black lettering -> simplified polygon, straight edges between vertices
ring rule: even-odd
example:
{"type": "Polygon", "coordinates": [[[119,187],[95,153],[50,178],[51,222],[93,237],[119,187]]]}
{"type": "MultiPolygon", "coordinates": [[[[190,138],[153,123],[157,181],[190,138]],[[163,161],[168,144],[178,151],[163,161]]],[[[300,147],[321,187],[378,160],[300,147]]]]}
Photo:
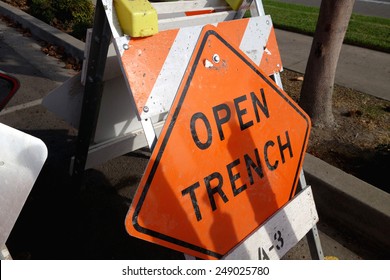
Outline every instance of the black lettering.
{"type": "Polygon", "coordinates": [[[261,88],[260,91],[262,99],[262,102],[260,102],[260,101],[254,92],[252,92],[250,93],[256,117],[257,122],[260,122],[260,119],[259,108],[266,117],[269,118],[269,111],[267,105],[267,103],[265,97],[264,89],[261,88]]]}
{"type": "Polygon", "coordinates": [[[196,189],[200,186],[199,182],[196,182],[196,183],[183,190],[182,191],[182,196],[184,196],[188,194],[190,194],[190,196],[195,213],[197,220],[198,221],[199,221],[203,218],[202,217],[198,203],[195,192],[195,188],[196,189]]]}
{"type": "Polygon", "coordinates": [[[129,270],[130,269],[128,265],[127,268],[127,272],[126,269],[122,269],[122,275],[125,275],[123,276],[128,275],[129,275],[128,269],[129,270]]]}
{"type": "Polygon", "coordinates": [[[243,102],[243,101],[247,100],[247,99],[246,95],[244,95],[234,99],[234,103],[237,114],[238,119],[240,124],[240,127],[241,131],[242,131],[252,126],[253,125],[253,121],[250,121],[246,123],[243,122],[242,116],[246,114],[247,114],[247,109],[240,109],[239,103],[243,102]]]}
{"type": "Polygon", "coordinates": [[[209,148],[212,142],[212,132],[211,128],[210,123],[207,118],[203,113],[199,112],[194,114],[191,118],[190,125],[191,134],[194,141],[197,147],[202,150],[209,148]],[[196,122],[198,119],[202,120],[207,130],[207,141],[202,143],[198,136],[196,129],[196,122]]]}
{"type": "Polygon", "coordinates": [[[227,168],[228,173],[234,196],[236,196],[243,191],[247,189],[247,185],[245,184],[240,187],[237,189],[235,181],[236,181],[241,177],[240,174],[240,173],[233,174],[232,169],[233,168],[241,163],[239,159],[236,159],[236,160],[232,162],[226,166],[227,168]]]}
{"type": "Polygon", "coordinates": [[[284,240],[283,240],[281,232],[279,230],[275,233],[274,234],[274,240],[279,242],[278,243],[276,246],[276,249],[279,250],[284,246],[284,240]]]}
{"type": "Polygon", "coordinates": [[[255,163],[252,159],[248,154],[245,154],[244,157],[246,165],[247,172],[250,180],[250,184],[252,185],[254,184],[254,180],[252,172],[252,169],[258,174],[261,179],[264,176],[260,160],[260,158],[257,147],[254,150],[257,166],[255,163]]]}
{"type": "Polygon", "coordinates": [[[217,210],[216,203],[214,197],[215,194],[218,193],[224,202],[224,203],[228,202],[228,199],[222,189],[223,183],[223,178],[221,174],[217,172],[215,172],[204,178],[204,180],[206,187],[210,203],[213,211],[217,210]],[[211,181],[213,181],[214,180],[218,180],[217,186],[212,188],[211,185],[211,181]]]}
{"type": "Polygon", "coordinates": [[[231,113],[230,109],[228,105],[223,103],[213,107],[213,112],[217,127],[220,138],[221,141],[225,139],[224,134],[222,129],[222,125],[226,123],[230,120],[231,114],[231,113]],[[225,111],[225,115],[224,117],[220,117],[219,111],[225,111]]]}
{"type": "Polygon", "coordinates": [[[259,248],[258,249],[258,254],[259,260],[270,260],[269,256],[266,254],[265,250],[261,247],[259,248]]]}
{"type": "Polygon", "coordinates": [[[289,151],[290,158],[294,157],[293,156],[293,154],[291,144],[289,137],[288,131],[285,132],[286,138],[286,143],[284,144],[281,143],[281,137],[279,136],[277,137],[280,153],[282,161],[282,163],[285,163],[285,158],[283,150],[288,149],[289,151]]]}
{"type": "Polygon", "coordinates": [[[278,161],[277,159],[273,165],[272,165],[269,160],[268,153],[268,148],[271,147],[272,147],[276,144],[273,141],[269,140],[270,141],[267,141],[264,147],[264,152],[265,160],[266,164],[270,171],[272,171],[276,169],[278,165],[278,161]]]}

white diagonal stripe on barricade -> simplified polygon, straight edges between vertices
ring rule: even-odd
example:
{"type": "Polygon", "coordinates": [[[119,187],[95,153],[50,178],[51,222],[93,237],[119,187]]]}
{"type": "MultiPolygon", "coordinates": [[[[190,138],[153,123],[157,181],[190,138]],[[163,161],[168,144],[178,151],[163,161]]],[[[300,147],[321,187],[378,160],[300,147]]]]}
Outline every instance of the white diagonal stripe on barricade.
{"type": "Polygon", "coordinates": [[[181,28],[170,50],[158,77],[150,95],[146,103],[148,110],[141,113],[141,118],[147,118],[165,112],[169,111],[188,65],[202,29],[202,25],[197,27],[181,28]]]}
{"type": "Polygon", "coordinates": [[[240,48],[255,64],[259,66],[267,43],[270,32],[271,32],[272,24],[271,20],[269,16],[251,18],[241,41],[240,48]]]}

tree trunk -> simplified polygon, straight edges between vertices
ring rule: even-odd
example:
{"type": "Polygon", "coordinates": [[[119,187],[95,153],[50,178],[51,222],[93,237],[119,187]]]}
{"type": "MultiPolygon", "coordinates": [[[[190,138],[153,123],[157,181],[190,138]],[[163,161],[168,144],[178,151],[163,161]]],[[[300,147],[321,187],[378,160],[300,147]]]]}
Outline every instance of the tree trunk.
{"type": "Polygon", "coordinates": [[[311,117],[313,126],[332,126],[335,124],[332,109],[332,99],[336,69],[340,52],[352,11],[355,0],[322,0],[318,20],[308,61],[305,72],[305,78],[302,87],[299,104],[308,114],[311,117]]]}

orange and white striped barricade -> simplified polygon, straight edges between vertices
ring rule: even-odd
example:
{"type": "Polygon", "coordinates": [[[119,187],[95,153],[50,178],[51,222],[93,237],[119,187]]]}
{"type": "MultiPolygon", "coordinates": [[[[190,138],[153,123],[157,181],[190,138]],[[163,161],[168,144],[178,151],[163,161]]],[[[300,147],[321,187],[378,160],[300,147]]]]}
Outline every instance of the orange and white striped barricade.
{"type": "MultiPolygon", "coordinates": [[[[103,75],[104,86],[94,133],[86,158],[85,168],[90,168],[119,156],[146,146],[144,131],[140,118],[140,113],[145,114],[144,107],[150,106],[149,117],[156,112],[155,104],[142,104],[142,98],[146,102],[147,95],[158,98],[159,87],[172,88],[180,77],[179,70],[183,71],[184,64],[178,56],[180,51],[180,40],[185,44],[186,36],[198,36],[203,24],[214,24],[225,30],[233,28],[229,39],[238,44],[240,42],[242,50],[248,54],[253,60],[277,80],[279,72],[283,69],[270,16],[258,17],[231,22],[239,13],[244,14],[241,10],[235,11],[231,9],[224,0],[179,1],[162,3],[158,2],[152,4],[158,12],[160,33],[145,40],[155,42],[164,36],[169,37],[177,50],[169,52],[170,45],[164,44],[146,50],[147,55],[153,54],[153,50],[161,55],[154,54],[155,59],[164,59],[159,70],[157,63],[149,60],[150,66],[144,65],[144,70],[154,76],[156,85],[150,80],[146,81],[142,75],[132,74],[134,79],[128,81],[123,74],[124,66],[128,69],[137,67],[133,64],[125,66],[119,59],[123,58],[117,52],[124,55],[123,59],[135,62],[130,56],[132,49],[124,50],[123,45],[142,47],[142,39],[131,39],[123,34],[116,16],[112,0],[101,0],[108,23],[113,42],[109,47],[108,54],[105,59],[105,67],[103,75]],[[186,13],[203,9],[214,9],[213,13],[190,16],[182,16],[186,13]],[[169,76],[170,82],[164,84],[161,75],[168,75],[169,67],[173,67],[174,76],[169,76]],[[261,24],[264,30],[255,25],[261,24]],[[170,56],[165,59],[162,53],[170,56]],[[145,92],[153,88],[153,92],[145,92]],[[152,70],[152,65],[158,67],[152,70]],[[173,65],[176,59],[177,66],[173,65]]],[[[89,56],[92,33],[90,29],[86,40],[85,59],[82,73],[69,80],[44,98],[43,105],[73,126],[79,128],[81,110],[88,65],[91,60],[89,56]]],[[[163,113],[152,116],[152,123],[158,133],[164,123],[164,114],[170,109],[168,105],[174,94],[170,93],[170,97],[164,103],[163,113]]],[[[256,5],[250,6],[252,14],[265,15],[260,1],[253,1],[256,5]]],[[[191,37],[189,41],[194,45],[196,41],[195,37],[191,37]]],[[[190,53],[190,49],[185,48],[187,57],[190,53]]],[[[145,54],[138,59],[148,59],[145,54]]]]}
{"type": "MultiPolygon", "coordinates": [[[[184,76],[188,74],[188,67],[205,25],[210,23],[231,44],[238,47],[243,54],[267,76],[272,76],[281,90],[279,72],[283,70],[270,15],[265,17],[260,0],[252,2],[253,18],[240,19],[246,9],[250,8],[251,1],[244,1],[238,11],[231,10],[224,1],[215,0],[183,1],[168,3],[152,3],[159,15],[159,34],[143,38],[133,38],[122,33],[112,1],[100,0],[95,15],[95,25],[91,37],[89,57],[86,61],[85,89],[79,128],[78,151],[76,155],[73,173],[77,177],[87,168],[148,145],[153,150],[184,76]],[[110,52],[107,40],[112,36],[113,48],[110,52]],[[94,90],[103,96],[94,96],[94,90]],[[196,14],[188,16],[194,9],[196,14]],[[108,58],[107,51],[111,54],[108,58]],[[94,143],[90,145],[92,138],[94,143]]],[[[203,61],[205,67],[213,68],[219,61],[220,57],[216,54],[203,61]]],[[[62,91],[75,93],[73,80],[63,87],[62,91]]],[[[306,187],[302,172],[297,178],[302,187],[306,187]]],[[[272,246],[265,242],[261,247],[267,249],[268,256],[272,246]]],[[[230,258],[242,257],[242,255],[229,251],[230,258]]],[[[320,244],[317,237],[317,249],[318,255],[321,259],[320,244]]],[[[260,249],[261,254],[260,258],[267,258],[260,249]]],[[[281,242],[282,236],[277,237],[276,241],[281,242]]],[[[314,233],[315,225],[309,224],[314,233]]],[[[276,259],[281,254],[274,254],[276,259]]]]}
{"type": "MultiPolygon", "coordinates": [[[[168,112],[193,52],[203,26],[195,26],[163,31],[153,36],[140,39],[132,39],[125,36],[113,39],[121,60],[121,63],[129,90],[133,96],[139,119],[146,125],[150,119],[168,112]]],[[[240,46],[241,50],[268,75],[280,72],[282,68],[280,57],[270,16],[257,17],[223,22],[215,24],[218,30],[224,33],[229,41],[240,46]]]]}
{"type": "MultiPolygon", "coordinates": [[[[300,176],[310,125],[310,120],[278,86],[271,81],[258,65],[259,61],[249,57],[246,51],[241,49],[242,44],[229,37],[225,31],[236,30],[230,25],[228,29],[222,24],[200,27],[199,35],[192,29],[186,39],[194,37],[198,40],[186,61],[185,48],[193,48],[187,43],[177,51],[175,45],[168,50],[180,54],[184,65],[176,87],[166,89],[163,84],[158,88],[160,96],[153,96],[153,89],[151,95],[135,97],[135,103],[151,148],[153,152],[126,219],[126,228],[131,235],[201,258],[212,259],[227,256],[231,258],[258,257],[265,258],[279,258],[310,230],[318,219],[311,204],[303,202],[306,207],[290,206],[293,210],[308,209],[301,213],[302,220],[295,215],[295,225],[289,219],[281,219],[288,209],[284,206],[294,195],[300,176]],[[168,113],[165,124],[156,144],[157,137],[150,120],[154,115],[168,113]],[[273,214],[283,208],[282,213],[273,217],[265,224],[267,230],[261,234],[250,235],[273,214]],[[277,143],[269,139],[280,133],[284,133],[286,139],[282,141],[279,135],[277,143]],[[268,147],[278,146],[275,156],[268,154],[268,147]],[[259,247],[248,246],[247,242],[260,244],[262,256],[258,254],[259,247]],[[267,228],[271,223],[281,226],[272,232],[267,228]],[[283,150],[289,149],[290,160],[286,160],[283,150]],[[253,177],[252,168],[257,171],[257,183],[253,177]],[[156,109],[147,107],[155,102],[159,104],[156,109]],[[170,90],[176,92],[172,98],[169,94],[170,90]],[[256,160],[249,159],[254,152],[256,160]],[[283,162],[283,169],[276,167],[283,162]],[[234,247],[243,242],[244,246],[234,247]],[[264,234],[268,235],[269,239],[264,239],[264,234]],[[293,229],[296,224],[299,231],[293,229]]],[[[140,48],[130,44],[131,40],[124,43],[124,51],[132,50],[140,56],[147,55],[148,46],[158,45],[150,42],[140,48]]],[[[125,68],[132,64],[126,62],[124,67],[126,73],[136,74],[139,67],[146,64],[142,60],[133,67],[125,68]]],[[[157,76],[166,80],[175,75],[169,66],[167,75],[157,76]]],[[[163,42],[175,42],[176,32],[173,39],[163,36],[163,42]]],[[[138,74],[145,78],[149,77],[143,68],[138,74]]],[[[254,21],[254,26],[262,26],[259,22],[254,21]]],[[[170,57],[161,52],[166,61],[170,57]]],[[[309,193],[304,193],[299,198],[305,198],[309,193]]],[[[238,25],[242,21],[232,21],[238,25]]],[[[158,83],[153,79],[153,87],[158,83]]]]}

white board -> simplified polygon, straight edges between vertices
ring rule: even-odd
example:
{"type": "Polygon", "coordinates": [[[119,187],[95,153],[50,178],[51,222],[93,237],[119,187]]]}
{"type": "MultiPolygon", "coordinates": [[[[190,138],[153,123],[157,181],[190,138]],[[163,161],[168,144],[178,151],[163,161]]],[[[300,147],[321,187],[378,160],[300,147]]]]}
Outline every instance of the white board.
{"type": "Polygon", "coordinates": [[[259,228],[223,258],[227,260],[246,259],[265,259],[276,260],[280,259],[304,237],[319,220],[310,185],[302,191],[290,202],[271,217],[259,228]]]}

